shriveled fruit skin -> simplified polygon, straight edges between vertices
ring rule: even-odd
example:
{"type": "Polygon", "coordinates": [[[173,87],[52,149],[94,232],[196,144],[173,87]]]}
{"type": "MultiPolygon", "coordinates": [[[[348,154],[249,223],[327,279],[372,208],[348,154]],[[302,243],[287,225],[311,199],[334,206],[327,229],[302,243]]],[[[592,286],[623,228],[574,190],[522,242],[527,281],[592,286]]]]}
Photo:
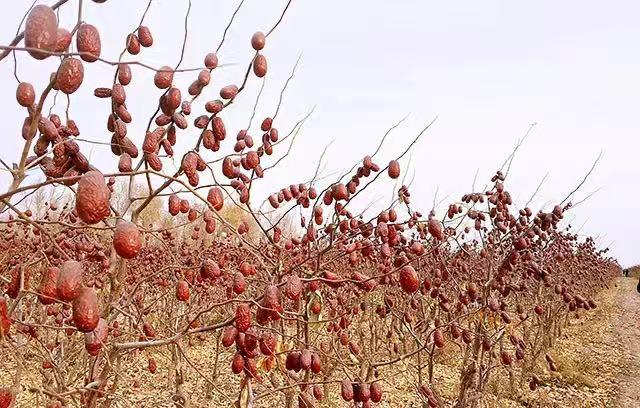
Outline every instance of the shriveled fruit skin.
{"type": "Polygon", "coordinates": [[[280,314],[283,309],[280,303],[280,291],[276,285],[269,285],[265,290],[264,296],[262,301],[262,305],[266,314],[267,320],[271,319],[275,321],[280,319],[280,314]]]}
{"type": "Polygon", "coordinates": [[[445,341],[444,336],[441,330],[440,329],[436,329],[433,334],[434,344],[439,348],[440,348],[444,347],[445,341]]]}
{"type": "Polygon", "coordinates": [[[237,331],[234,327],[230,326],[228,327],[227,327],[223,333],[222,338],[222,345],[225,347],[230,347],[234,343],[238,332],[237,331]]]}
{"type": "Polygon", "coordinates": [[[131,157],[128,153],[124,153],[119,157],[118,170],[121,172],[131,172],[132,170],[132,161],[131,157]]]}
{"type": "MultiPolygon", "coordinates": [[[[53,51],[57,40],[57,18],[52,8],[45,5],[36,5],[30,12],[26,20],[24,33],[25,47],[30,48],[36,48],[45,51],[53,51]]],[[[47,58],[51,54],[36,50],[28,50],[29,54],[33,57],[39,60],[47,58]]]]}
{"type": "Polygon", "coordinates": [[[300,359],[301,359],[301,355],[300,351],[292,351],[287,354],[285,362],[285,368],[292,371],[299,372],[301,368],[301,364],[300,359]]]}
{"type": "Polygon", "coordinates": [[[324,398],[324,393],[323,388],[319,385],[316,384],[313,388],[313,394],[315,399],[319,401],[323,400],[324,398]]]}
{"type": "Polygon", "coordinates": [[[312,356],[311,367],[310,367],[312,372],[315,374],[321,373],[322,365],[319,355],[313,352],[312,356]]]}
{"type": "Polygon", "coordinates": [[[171,67],[167,66],[162,66],[156,73],[154,77],[154,83],[157,87],[161,89],[165,89],[170,87],[173,81],[173,71],[171,67]]]}
{"type": "Polygon", "coordinates": [[[24,107],[28,107],[33,105],[35,101],[35,91],[33,87],[30,83],[26,82],[21,82],[18,86],[16,90],[16,99],[20,105],[24,107]]]}
{"type": "Polygon", "coordinates": [[[154,374],[157,370],[157,364],[154,358],[150,357],[148,360],[148,369],[150,373],[154,374]]]}
{"type": "Polygon", "coordinates": [[[346,401],[350,401],[353,399],[354,395],[353,385],[349,379],[346,379],[342,381],[341,386],[341,392],[342,398],[346,401]]]}
{"type": "Polygon", "coordinates": [[[82,265],[76,261],[70,260],[63,263],[58,274],[57,287],[57,296],[61,301],[68,302],[72,301],[79,295],[82,284],[82,265]]]}
{"type": "Polygon", "coordinates": [[[51,267],[43,272],[43,276],[38,290],[38,298],[40,302],[44,305],[48,305],[53,303],[56,301],[57,293],[57,286],[58,276],[60,271],[58,267],[51,267]]]}
{"type": "Polygon", "coordinates": [[[190,296],[190,290],[187,282],[183,280],[179,280],[176,286],[176,298],[180,301],[181,301],[185,302],[189,300],[190,296]]]}
{"type": "Polygon", "coordinates": [[[238,331],[243,333],[247,331],[250,327],[250,323],[251,313],[249,305],[245,303],[241,303],[243,304],[238,305],[235,312],[235,324],[238,331]]]}
{"type": "Polygon", "coordinates": [[[260,350],[264,355],[274,355],[276,350],[277,342],[275,336],[271,333],[265,333],[261,336],[259,344],[260,350]]]}
{"type": "Polygon", "coordinates": [[[117,105],[121,105],[125,103],[126,98],[126,94],[123,85],[119,84],[114,84],[112,88],[112,92],[111,95],[113,102],[117,105]]]}
{"type": "Polygon", "coordinates": [[[433,218],[431,218],[428,222],[428,232],[435,238],[441,241],[444,237],[444,233],[442,225],[437,219],[433,218]]]}
{"type": "Polygon", "coordinates": [[[225,139],[226,137],[226,131],[225,126],[223,121],[220,117],[216,116],[217,117],[214,117],[211,123],[212,129],[213,134],[216,140],[220,141],[225,139]]]}
{"type": "Polygon", "coordinates": [[[300,365],[303,370],[309,370],[311,366],[312,359],[312,355],[310,351],[311,350],[305,349],[301,351],[300,360],[300,365]]]}
{"type": "Polygon", "coordinates": [[[78,183],[78,187],[76,195],[76,210],[80,218],[87,224],[95,224],[103,220],[109,216],[110,212],[110,206],[109,202],[110,196],[110,191],[105,182],[104,177],[99,171],[89,171],[83,175],[78,183]]]}
{"type": "Polygon", "coordinates": [[[382,392],[382,387],[379,382],[375,382],[370,384],[370,395],[371,401],[376,402],[376,403],[381,401],[382,400],[382,396],[383,390],[382,392]]]}
{"type": "Polygon", "coordinates": [[[406,265],[401,269],[400,274],[400,284],[403,290],[408,293],[412,293],[416,292],[419,288],[419,279],[417,273],[414,268],[410,265],[406,265]]]}
{"type": "Polygon", "coordinates": [[[149,47],[153,45],[153,37],[150,30],[147,26],[140,26],[138,29],[138,36],[140,44],[144,47],[149,47]]]}
{"type": "Polygon", "coordinates": [[[262,32],[258,32],[254,33],[251,39],[251,44],[253,48],[257,51],[261,50],[264,48],[266,41],[266,37],[264,33],[262,32]]]}
{"type": "Polygon", "coordinates": [[[96,27],[90,24],[85,23],[80,25],[76,35],[76,45],[78,50],[81,54],[81,58],[86,62],[94,62],[100,57],[101,51],[101,41],[99,33],[96,27]]]}
{"type": "Polygon", "coordinates": [[[218,63],[218,58],[216,54],[214,53],[210,53],[205,56],[205,57],[204,61],[205,65],[208,69],[214,69],[217,67],[218,63]]]}
{"type": "Polygon", "coordinates": [[[78,59],[69,57],[63,60],[58,70],[56,80],[56,84],[59,90],[66,94],[72,94],[79,88],[83,81],[84,75],[84,68],[81,61],[78,59]]]}
{"type": "Polygon", "coordinates": [[[237,272],[234,276],[233,284],[232,286],[232,290],[237,294],[242,294],[246,289],[246,281],[243,275],[239,272],[237,272]]]}
{"type": "Polygon", "coordinates": [[[226,177],[230,179],[235,178],[236,176],[236,169],[234,168],[233,161],[230,157],[225,157],[222,164],[222,171],[225,176],[226,177]]]}
{"type": "Polygon", "coordinates": [[[154,338],[156,337],[156,333],[154,328],[148,322],[144,322],[143,325],[143,332],[147,338],[154,338]]]}
{"type": "Polygon", "coordinates": [[[388,170],[388,174],[390,178],[395,179],[399,177],[400,173],[400,166],[398,161],[397,160],[393,160],[389,162],[388,170]]]}
{"type": "Polygon", "coordinates": [[[30,282],[30,277],[31,273],[29,268],[14,267],[10,272],[11,278],[10,282],[6,289],[6,294],[12,299],[16,299],[22,288],[23,290],[29,290],[30,282]]]}
{"type": "Polygon", "coordinates": [[[62,53],[67,51],[70,45],[72,38],[71,33],[67,29],[59,27],[57,30],[57,37],[56,42],[54,47],[54,51],[62,53]]]}
{"type": "Polygon", "coordinates": [[[303,290],[303,283],[297,275],[292,275],[288,280],[285,289],[285,295],[290,299],[295,301],[299,300],[303,290]]]}
{"type": "Polygon", "coordinates": [[[115,233],[114,234],[113,246],[117,254],[123,258],[128,259],[134,258],[139,254],[142,244],[141,235],[136,225],[132,223],[124,221],[122,221],[117,224],[115,233]]]}
{"type": "Polygon", "coordinates": [[[272,128],[273,120],[272,118],[268,117],[266,118],[265,118],[261,124],[261,130],[267,132],[265,131],[269,131],[272,128]]]}
{"type": "Polygon", "coordinates": [[[220,91],[220,96],[224,99],[232,99],[238,94],[239,90],[237,86],[235,85],[230,85],[223,87],[220,91]]]}
{"type": "Polygon", "coordinates": [[[97,356],[101,349],[103,344],[107,341],[108,333],[108,328],[106,320],[100,318],[98,323],[96,327],[92,332],[85,333],[85,348],[90,356],[97,356]]]}
{"type": "Polygon", "coordinates": [[[222,210],[224,203],[224,199],[222,191],[219,187],[212,187],[209,191],[207,196],[207,200],[216,211],[222,210]]]}
{"type": "Polygon", "coordinates": [[[238,374],[242,372],[244,368],[245,364],[244,363],[244,359],[241,354],[237,353],[235,353],[233,358],[231,367],[234,374],[238,374]]]}
{"type": "Polygon", "coordinates": [[[79,294],[73,302],[72,309],[73,320],[75,325],[79,331],[86,333],[93,331],[97,327],[100,317],[97,295],[93,288],[83,287],[79,294]]]}
{"type": "Polygon", "coordinates": [[[121,64],[119,65],[118,74],[118,80],[121,84],[126,86],[127,85],[131,82],[132,78],[132,74],[131,69],[128,64],[121,64]]]}
{"type": "Polygon", "coordinates": [[[181,201],[177,194],[171,194],[168,201],[168,209],[169,213],[173,216],[177,215],[180,211],[180,206],[181,201]]]}
{"type": "Polygon", "coordinates": [[[253,150],[247,153],[246,160],[246,164],[249,169],[255,169],[259,164],[260,166],[260,159],[258,155],[255,150],[254,152],[253,150]]]}
{"type": "Polygon", "coordinates": [[[504,351],[502,351],[500,356],[502,364],[506,366],[510,366],[512,362],[512,358],[510,354],[508,352],[504,351]]]}
{"type": "Polygon", "coordinates": [[[190,208],[190,202],[186,199],[182,199],[179,203],[179,211],[182,213],[188,213],[188,212],[190,208]]]}
{"type": "Polygon", "coordinates": [[[253,69],[254,73],[257,77],[261,78],[265,76],[267,72],[267,61],[265,56],[261,54],[260,54],[255,57],[253,64],[253,69]]]}
{"type": "Polygon", "coordinates": [[[221,275],[221,271],[219,266],[214,260],[210,259],[205,259],[201,268],[201,275],[205,278],[211,279],[219,277],[221,275]]]}
{"type": "Polygon", "coordinates": [[[128,52],[133,55],[137,55],[140,51],[140,43],[137,35],[132,33],[127,36],[126,43],[128,52]]]}
{"type": "Polygon", "coordinates": [[[359,387],[358,400],[365,403],[369,401],[370,399],[370,388],[368,384],[359,384],[359,387]]]}

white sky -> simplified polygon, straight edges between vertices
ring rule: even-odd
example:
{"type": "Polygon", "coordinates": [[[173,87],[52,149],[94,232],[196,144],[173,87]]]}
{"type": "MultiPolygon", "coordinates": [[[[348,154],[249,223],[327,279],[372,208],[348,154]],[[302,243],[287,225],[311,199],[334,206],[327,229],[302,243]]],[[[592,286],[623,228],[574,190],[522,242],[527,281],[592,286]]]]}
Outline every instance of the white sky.
{"type": "MultiPolygon", "coordinates": [[[[508,185],[518,205],[525,203],[545,173],[549,175],[533,205],[550,207],[578,183],[601,150],[604,157],[577,199],[599,188],[603,189],[573,211],[575,226],[584,225],[581,232],[596,235],[624,265],[640,262],[636,251],[639,168],[640,55],[638,51],[640,3],[636,1],[558,0],[514,1],[465,0],[445,2],[428,1],[294,0],[282,24],[270,38],[264,51],[269,63],[266,87],[258,110],[260,118],[273,114],[280,89],[301,52],[302,62],[287,92],[277,125],[283,133],[315,105],[316,109],[299,136],[290,157],[257,188],[265,194],[294,182],[306,181],[312,176],[321,151],[331,141],[324,175],[342,171],[374,149],[385,130],[407,114],[411,115],[380,153],[380,165],[397,155],[424,124],[439,116],[435,124],[413,150],[409,173],[417,174],[411,188],[414,204],[427,212],[439,187],[438,199],[456,200],[470,189],[477,170],[479,188],[497,169],[532,122],[539,123],[516,157],[508,185]]],[[[220,86],[240,82],[252,52],[248,41],[255,30],[267,31],[280,14],[286,0],[246,0],[220,53],[221,62],[238,64],[214,72],[211,84],[195,106],[192,118],[204,112],[203,101],[216,98],[220,86]]],[[[154,0],[145,22],[152,30],[156,44],[133,58],[155,66],[174,65],[179,57],[187,0],[154,0]]],[[[103,39],[102,57],[116,61],[126,34],[137,25],[147,1],[110,0],[101,5],[85,0],[84,20],[97,26],[103,39]]],[[[182,67],[200,66],[204,55],[215,48],[237,1],[194,0],[189,21],[189,44],[182,67]]],[[[71,98],[71,113],[86,138],[108,142],[111,138],[105,127],[108,102],[91,96],[95,86],[110,86],[114,68],[96,62],[85,66],[85,84],[71,98]]],[[[3,141],[0,157],[9,162],[17,161],[22,142],[19,131],[25,112],[14,100],[13,59],[0,61],[0,106],[4,119],[0,125],[3,141]]],[[[151,72],[134,67],[134,80],[127,90],[128,104],[135,120],[128,132],[139,143],[161,92],[153,87],[151,72]]],[[[253,76],[246,91],[224,116],[231,137],[246,124],[260,84],[253,76]]],[[[18,57],[18,75],[41,92],[49,73],[57,67],[54,57],[40,63],[22,53],[18,57]]],[[[3,3],[0,43],[7,44],[14,36],[17,25],[31,2],[22,0],[3,3]]],[[[87,146],[81,147],[103,171],[113,171],[117,164],[107,147],[87,146]]],[[[78,1],[73,0],[61,8],[61,25],[72,28],[78,1]]],[[[387,203],[394,187],[386,180],[366,201],[381,198],[380,205],[387,203]]],[[[194,143],[195,132],[179,133],[178,153],[194,143]]],[[[194,74],[181,74],[176,81],[184,93],[194,74]]],[[[6,172],[0,174],[0,190],[5,191],[9,181],[6,172]]],[[[65,100],[60,97],[54,111],[64,114],[65,100]]],[[[206,159],[219,157],[209,153],[206,159]]]]}

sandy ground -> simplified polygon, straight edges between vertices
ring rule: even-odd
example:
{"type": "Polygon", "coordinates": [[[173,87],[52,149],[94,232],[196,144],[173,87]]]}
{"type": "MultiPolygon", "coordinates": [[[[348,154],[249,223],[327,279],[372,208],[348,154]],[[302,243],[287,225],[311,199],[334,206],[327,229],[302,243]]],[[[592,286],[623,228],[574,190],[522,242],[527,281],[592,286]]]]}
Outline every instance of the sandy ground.
{"type": "MultiPolygon", "coordinates": [[[[601,407],[640,408],[640,293],[636,292],[637,278],[619,278],[615,286],[602,294],[598,301],[599,307],[594,311],[587,314],[584,319],[572,321],[552,353],[559,367],[559,373],[550,373],[542,379],[546,384],[533,393],[528,393],[520,399],[515,406],[538,407],[601,407]]],[[[513,406],[504,401],[494,406],[513,406]]]]}

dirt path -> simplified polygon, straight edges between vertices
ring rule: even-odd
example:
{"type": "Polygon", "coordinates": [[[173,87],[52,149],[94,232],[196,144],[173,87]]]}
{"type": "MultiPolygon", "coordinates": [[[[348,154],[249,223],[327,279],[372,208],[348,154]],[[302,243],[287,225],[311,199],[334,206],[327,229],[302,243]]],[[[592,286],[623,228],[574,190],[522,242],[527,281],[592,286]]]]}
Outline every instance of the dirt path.
{"type": "Polygon", "coordinates": [[[544,388],[537,394],[529,406],[544,407],[599,407],[640,408],[640,293],[636,292],[637,279],[620,277],[616,284],[599,297],[597,310],[588,312],[581,320],[573,320],[570,326],[566,328],[563,338],[558,341],[552,353],[559,363],[559,372],[548,374],[544,388]]]}
{"type": "Polygon", "coordinates": [[[486,408],[640,408],[640,294],[635,290],[639,279],[620,277],[611,287],[599,295],[597,299],[598,307],[583,314],[580,319],[572,318],[550,352],[558,366],[558,372],[550,372],[544,363],[540,367],[542,371],[538,374],[543,384],[535,391],[531,392],[527,389],[515,398],[501,394],[498,400],[487,398],[486,408]]]}
{"type": "Polygon", "coordinates": [[[617,299],[620,311],[613,319],[613,329],[614,339],[621,343],[622,349],[624,354],[620,365],[621,369],[617,376],[618,392],[615,406],[622,407],[640,407],[640,293],[636,292],[637,278],[621,278],[618,284],[617,299]]]}

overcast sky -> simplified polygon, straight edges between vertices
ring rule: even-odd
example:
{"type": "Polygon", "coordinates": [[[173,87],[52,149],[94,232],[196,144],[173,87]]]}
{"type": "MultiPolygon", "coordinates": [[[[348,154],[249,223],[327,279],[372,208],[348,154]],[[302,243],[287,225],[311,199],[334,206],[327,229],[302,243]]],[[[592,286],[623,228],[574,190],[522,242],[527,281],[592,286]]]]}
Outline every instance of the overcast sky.
{"type": "MultiPolygon", "coordinates": [[[[286,93],[276,126],[284,133],[315,106],[288,158],[257,188],[263,195],[292,183],[311,179],[322,149],[330,143],[323,172],[327,176],[344,170],[373,150],[386,130],[409,113],[380,154],[380,165],[397,156],[422,127],[437,116],[437,120],[401,164],[415,177],[411,187],[413,202],[427,213],[436,195],[447,203],[470,191],[477,171],[479,190],[533,123],[538,123],[516,156],[507,186],[519,206],[525,204],[542,178],[549,174],[532,206],[550,208],[577,185],[600,152],[604,154],[591,178],[576,195],[576,201],[598,189],[602,189],[574,210],[570,217],[582,233],[598,236],[600,245],[608,245],[623,265],[640,262],[637,248],[640,133],[640,53],[638,48],[640,1],[556,0],[516,1],[463,0],[444,2],[428,1],[294,0],[282,23],[268,40],[264,53],[269,60],[269,70],[257,117],[273,115],[280,91],[300,53],[302,61],[286,93]]],[[[255,30],[269,31],[287,1],[283,0],[245,0],[219,54],[221,63],[236,64],[214,71],[211,84],[194,108],[193,118],[203,112],[202,102],[216,98],[220,86],[240,82],[252,53],[248,41],[255,30]]],[[[188,0],[153,0],[145,22],[152,30],[156,45],[133,58],[156,66],[177,64],[188,0]]],[[[102,57],[117,61],[126,34],[136,28],[147,1],[108,0],[104,5],[85,0],[83,19],[99,28],[102,38],[102,57]]],[[[238,1],[193,0],[183,67],[200,67],[204,55],[215,48],[238,1]]],[[[71,97],[70,113],[87,139],[110,141],[105,125],[109,102],[92,97],[93,87],[111,85],[113,68],[100,62],[85,66],[85,85],[71,97]]],[[[0,61],[0,105],[4,118],[0,125],[3,142],[0,155],[7,162],[17,162],[22,143],[20,128],[25,112],[14,100],[13,58],[0,61]]],[[[135,120],[128,132],[139,143],[161,92],[153,87],[152,73],[136,66],[132,84],[127,88],[128,104],[135,120]]],[[[247,90],[223,117],[232,136],[246,125],[261,82],[252,76],[247,90]]],[[[38,94],[57,65],[53,57],[41,63],[24,54],[18,55],[18,78],[33,83],[38,94]]],[[[0,28],[0,43],[8,44],[31,1],[16,0],[3,4],[0,28]]],[[[82,149],[102,171],[114,171],[115,163],[108,147],[83,145],[82,149]]],[[[388,203],[394,185],[386,180],[363,203],[388,203]]],[[[73,27],[78,0],[71,0],[60,9],[61,26],[73,27]]],[[[178,152],[193,144],[195,132],[179,133],[178,152]]],[[[185,73],[175,79],[184,93],[195,74],[185,73]]],[[[53,111],[63,114],[67,103],[61,94],[53,111]]],[[[0,190],[5,191],[9,181],[6,173],[0,175],[0,190]]]]}

